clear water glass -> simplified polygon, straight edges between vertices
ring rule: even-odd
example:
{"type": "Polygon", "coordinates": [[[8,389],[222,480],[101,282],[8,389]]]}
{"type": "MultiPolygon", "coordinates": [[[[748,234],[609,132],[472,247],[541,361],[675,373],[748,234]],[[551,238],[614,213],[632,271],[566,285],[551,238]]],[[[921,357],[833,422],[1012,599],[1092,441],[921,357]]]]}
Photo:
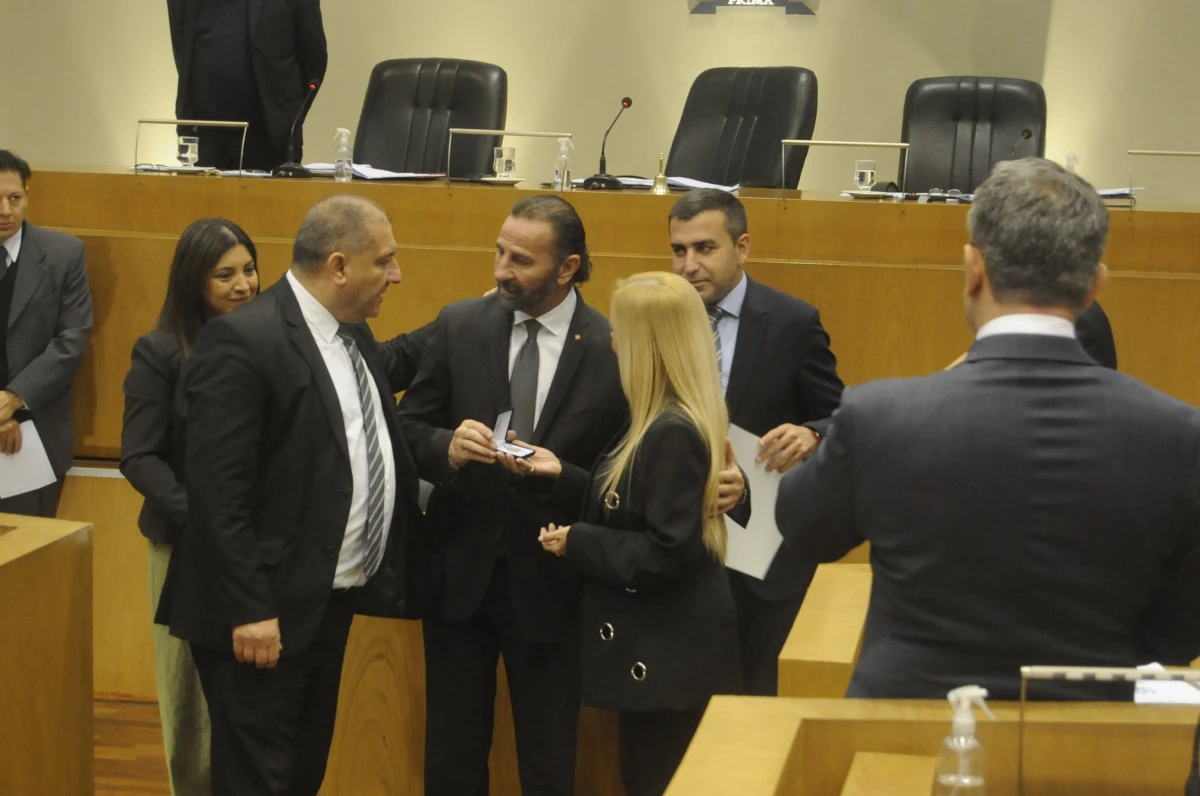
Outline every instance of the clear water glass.
{"type": "Polygon", "coordinates": [[[497,178],[509,179],[515,170],[515,147],[495,147],[494,152],[493,169],[497,178]]]}
{"type": "Polygon", "coordinates": [[[199,138],[195,136],[178,136],[178,159],[184,166],[193,167],[197,164],[198,160],[199,138]]]}
{"type": "Polygon", "coordinates": [[[876,164],[875,160],[855,160],[855,182],[859,190],[868,190],[875,184],[876,164]]]}

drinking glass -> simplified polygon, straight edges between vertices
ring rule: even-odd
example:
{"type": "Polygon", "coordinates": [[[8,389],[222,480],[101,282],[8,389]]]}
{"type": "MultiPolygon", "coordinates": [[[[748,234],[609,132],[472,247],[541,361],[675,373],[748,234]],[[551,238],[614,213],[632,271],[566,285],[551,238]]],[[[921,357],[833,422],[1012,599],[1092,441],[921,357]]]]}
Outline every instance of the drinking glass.
{"type": "Polygon", "coordinates": [[[876,164],[875,160],[856,160],[855,165],[855,182],[859,190],[869,190],[875,182],[876,164]]]}
{"type": "Polygon", "coordinates": [[[179,136],[178,141],[178,159],[183,165],[191,167],[195,166],[198,161],[199,138],[195,136],[179,136]]]}
{"type": "Polygon", "coordinates": [[[495,147],[494,152],[493,169],[497,178],[509,179],[515,169],[515,147],[495,147]]]}

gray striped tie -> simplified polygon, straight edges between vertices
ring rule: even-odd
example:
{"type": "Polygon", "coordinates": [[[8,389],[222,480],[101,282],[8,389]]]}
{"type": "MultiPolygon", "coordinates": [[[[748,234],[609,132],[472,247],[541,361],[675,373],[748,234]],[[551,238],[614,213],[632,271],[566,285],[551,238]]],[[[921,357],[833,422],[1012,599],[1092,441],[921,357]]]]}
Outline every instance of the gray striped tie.
{"type": "Polygon", "coordinates": [[[341,340],[353,365],[356,375],[365,437],[367,446],[368,482],[368,506],[366,526],[366,552],[363,563],[365,574],[368,579],[374,575],[379,568],[383,555],[385,529],[384,525],[385,513],[385,467],[379,444],[373,393],[370,388],[371,381],[365,363],[348,327],[340,326],[337,334],[341,340]]]}

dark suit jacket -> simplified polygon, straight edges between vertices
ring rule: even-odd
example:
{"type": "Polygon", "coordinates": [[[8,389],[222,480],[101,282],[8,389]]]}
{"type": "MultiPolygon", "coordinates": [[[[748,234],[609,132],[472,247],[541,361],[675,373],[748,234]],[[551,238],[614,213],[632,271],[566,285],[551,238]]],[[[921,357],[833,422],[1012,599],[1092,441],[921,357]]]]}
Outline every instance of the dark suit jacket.
{"type": "Polygon", "coordinates": [[[92,304],[83,242],[74,236],[47,230],[25,222],[12,301],[8,318],[6,348],[10,379],[4,388],[18,395],[29,409],[54,471],[60,478],[72,465],[74,440],[71,386],[85,353],[93,322],[92,304]]]}
{"type": "Polygon", "coordinates": [[[183,361],[177,340],[160,330],[139,337],[133,348],[131,366],[124,383],[125,407],[122,437],[120,469],[132,486],[145,497],[138,521],[142,534],[152,541],[175,544],[188,520],[187,494],[184,485],[186,442],[186,399],[181,371],[183,361]]]}
{"type": "Polygon", "coordinates": [[[1079,315],[1075,323],[1076,334],[1080,343],[1089,356],[1099,364],[1110,369],[1117,369],[1117,353],[1112,330],[1108,317],[1098,302],[1094,302],[1079,315]]]}
{"type": "Polygon", "coordinates": [[[409,333],[403,333],[385,342],[379,343],[379,350],[383,363],[385,373],[392,393],[401,393],[408,389],[416,375],[423,352],[435,328],[435,323],[431,322],[409,333]]]}
{"type": "MultiPolygon", "coordinates": [[[[281,150],[286,147],[291,127],[305,101],[310,80],[324,80],[328,57],[319,0],[249,0],[249,30],[255,81],[269,136],[281,150]]],[[[191,103],[192,59],[197,8],[203,0],[167,0],[172,45],[178,76],[176,114],[179,119],[194,119],[191,103]]],[[[301,143],[301,125],[297,125],[296,140],[301,143]]]]}
{"type": "MultiPolygon", "coordinates": [[[[1135,665],[1151,661],[1186,666],[1200,651],[1200,412],[1115,371],[1097,366],[1075,340],[1047,336],[1003,335],[978,340],[961,366],[928,377],[875,382],[848,390],[828,436],[813,459],[783,478],[776,515],[786,540],[815,561],[832,562],[865,539],[870,542],[874,582],[861,654],[849,693],[876,698],[939,698],[962,683],[980,683],[997,699],[1017,699],[1020,665],[1135,665]]],[[[1042,684],[1037,690],[1044,697],[1056,689],[1042,684]]]]}
{"type": "MultiPolygon", "coordinates": [[[[335,388],[289,283],[284,278],[245,307],[207,323],[187,364],[187,492],[191,520],[172,557],[157,620],[170,625],[173,635],[217,649],[229,650],[231,629],[237,625],[279,617],[285,657],[306,647],[318,626],[329,598],[350,507],[353,484],[342,415],[335,388]]],[[[418,616],[427,595],[429,564],[423,553],[423,518],[417,506],[417,476],[389,402],[384,412],[393,447],[397,482],[394,515],[381,568],[356,595],[356,611],[381,616],[418,616]]],[[[389,394],[374,340],[365,323],[354,327],[355,339],[382,396],[389,394]]]]}
{"type": "MultiPolygon", "coordinates": [[[[756,282],[747,276],[747,290],[741,313],[726,398],[731,423],[760,436],[785,423],[808,426],[823,434],[828,429],[829,419],[839,404],[844,387],[836,369],[836,360],[815,306],[756,282]]],[[[763,581],[731,571],[733,577],[741,577],[755,595],[770,601],[782,600],[805,593],[816,567],[787,547],[782,547],[763,581]]]]}
{"type": "MultiPolygon", "coordinates": [[[[579,517],[579,501],[562,500],[552,481],[514,476],[497,464],[470,463],[456,472],[447,457],[454,430],[467,418],[491,427],[500,412],[510,407],[508,365],[513,316],[495,296],[458,302],[442,310],[428,339],[417,376],[400,402],[401,423],[423,478],[436,485],[427,508],[433,534],[444,557],[445,589],[439,615],[455,621],[466,621],[480,605],[498,558],[505,556],[517,624],[530,641],[560,642],[578,617],[580,580],[570,564],[544,552],[537,538],[541,526],[569,524],[579,517]]],[[[627,407],[621,387],[607,320],[579,299],[567,333],[567,340],[531,443],[551,450],[566,462],[588,470],[626,420],[627,407]]]]}
{"type": "Polygon", "coordinates": [[[570,526],[565,556],[586,578],[583,606],[583,702],[599,707],[632,711],[680,710],[701,705],[715,693],[734,693],[740,681],[736,609],[723,565],[703,545],[703,495],[711,464],[708,448],[691,422],[678,415],[664,414],[650,424],[631,466],[616,489],[617,507],[609,511],[600,492],[604,479],[596,470],[584,477],[576,468],[564,467],[562,488],[586,496],[582,521],[570,526]],[[638,662],[646,668],[646,677],[639,681],[631,671],[638,662]]]}

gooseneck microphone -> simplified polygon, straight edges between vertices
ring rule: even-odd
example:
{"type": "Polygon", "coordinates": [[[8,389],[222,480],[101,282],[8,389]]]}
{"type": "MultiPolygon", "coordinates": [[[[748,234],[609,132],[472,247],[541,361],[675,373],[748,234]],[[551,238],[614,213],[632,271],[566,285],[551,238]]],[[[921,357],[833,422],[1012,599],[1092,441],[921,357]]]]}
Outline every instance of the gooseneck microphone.
{"type": "Polygon", "coordinates": [[[292,124],[288,140],[287,153],[287,162],[275,168],[272,172],[272,177],[281,178],[311,178],[315,175],[296,161],[295,146],[296,129],[322,82],[315,78],[308,81],[308,92],[292,124]]]}
{"type": "Polygon", "coordinates": [[[1010,151],[1010,160],[1016,159],[1015,156],[1015,151],[1022,141],[1028,140],[1032,138],[1032,131],[1029,129],[1023,129],[1013,144],[1010,151]]]}
{"type": "Polygon", "coordinates": [[[603,138],[599,164],[599,173],[585,180],[582,186],[589,190],[622,190],[623,186],[618,179],[607,174],[606,149],[607,137],[625,110],[633,105],[630,97],[624,97],[621,102],[621,108],[606,132],[603,138]]]}

